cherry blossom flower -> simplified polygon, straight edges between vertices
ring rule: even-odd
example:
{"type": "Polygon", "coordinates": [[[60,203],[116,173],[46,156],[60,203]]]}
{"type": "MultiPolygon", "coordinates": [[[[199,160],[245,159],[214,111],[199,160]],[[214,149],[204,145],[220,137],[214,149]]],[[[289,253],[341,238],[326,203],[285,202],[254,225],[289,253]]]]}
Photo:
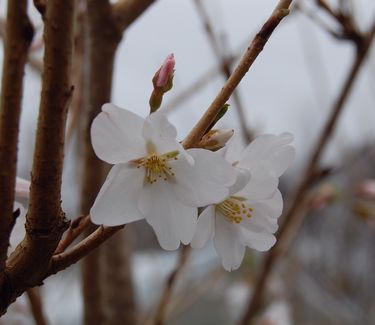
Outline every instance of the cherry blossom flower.
{"type": "Polygon", "coordinates": [[[236,176],[234,169],[222,158],[220,154],[201,149],[195,149],[185,150],[176,139],[177,132],[174,126],[169,123],[165,115],[159,112],[153,113],[144,119],[131,112],[111,104],[106,104],[102,107],[102,111],[94,120],[91,130],[91,137],[94,150],[99,158],[114,165],[101,189],[91,210],[91,218],[94,223],[110,226],[125,224],[145,218],[153,228],[160,244],[165,249],[170,250],[177,249],[180,243],[189,244],[195,232],[197,220],[197,207],[220,202],[228,196],[229,192],[228,187],[235,182],[236,176]]]}
{"type": "Polygon", "coordinates": [[[242,262],[246,246],[261,251],[265,251],[271,248],[276,240],[274,234],[278,228],[277,219],[281,215],[283,204],[281,193],[278,189],[278,180],[288,167],[294,158],[295,154],[294,148],[288,144],[294,139],[290,134],[284,133],[279,136],[271,135],[264,135],[257,138],[243,150],[239,150],[237,143],[233,141],[221,151],[225,158],[235,166],[239,175],[242,175],[230,189],[230,195],[220,203],[209,206],[199,216],[196,234],[191,242],[192,247],[202,247],[210,238],[214,238],[214,247],[221,258],[223,267],[229,271],[237,269],[242,262]]]}

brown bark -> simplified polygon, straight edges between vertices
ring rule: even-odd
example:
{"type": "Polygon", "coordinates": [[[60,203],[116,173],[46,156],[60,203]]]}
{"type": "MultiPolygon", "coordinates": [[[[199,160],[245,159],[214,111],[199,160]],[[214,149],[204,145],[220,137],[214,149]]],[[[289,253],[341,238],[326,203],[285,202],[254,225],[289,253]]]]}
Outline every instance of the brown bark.
{"type": "Polygon", "coordinates": [[[118,0],[113,6],[113,12],[116,23],[119,29],[123,31],[127,29],[135,20],[149,8],[152,4],[156,2],[156,0],[118,0]]]}
{"type": "Polygon", "coordinates": [[[40,288],[38,287],[34,287],[36,288],[31,288],[27,290],[27,297],[29,301],[31,309],[35,324],[38,325],[47,325],[48,323],[43,311],[43,305],[41,297],[40,288]]]}
{"type": "Polygon", "coordinates": [[[130,258],[128,241],[124,231],[118,232],[106,242],[103,246],[103,276],[102,280],[105,281],[104,292],[104,302],[106,317],[105,325],[130,324],[136,324],[136,318],[137,319],[131,270],[129,258],[130,258]]]}
{"type": "MultiPolygon", "coordinates": [[[[98,0],[88,1],[88,43],[86,49],[88,57],[88,61],[87,78],[84,83],[84,89],[86,92],[83,96],[84,105],[86,109],[85,116],[86,119],[83,127],[84,133],[83,137],[84,141],[84,168],[82,184],[81,201],[81,213],[88,214],[93,204],[103,182],[105,175],[106,167],[104,163],[96,157],[91,145],[90,134],[90,129],[92,121],[100,111],[103,104],[110,101],[114,60],[117,47],[122,37],[122,32],[118,28],[114,21],[112,14],[112,8],[108,1],[98,0]]],[[[102,248],[100,247],[83,259],[82,267],[84,307],[84,323],[92,325],[99,324],[103,324],[105,320],[103,282],[103,273],[102,248]]],[[[92,225],[86,233],[88,234],[96,229],[92,225]]]]}
{"type": "Polygon", "coordinates": [[[9,243],[9,237],[14,224],[13,209],[17,156],[17,149],[23,82],[24,69],[28,54],[28,49],[33,37],[33,28],[27,15],[27,0],[21,1],[9,1],[7,12],[7,20],[5,28],[4,56],[3,63],[3,71],[1,87],[0,118],[0,228],[0,283],[1,285],[9,243]]]}
{"type": "Polygon", "coordinates": [[[161,325],[165,324],[165,320],[168,312],[168,307],[172,297],[173,291],[176,287],[177,281],[186,264],[190,254],[190,250],[191,250],[190,246],[183,246],[180,252],[179,259],[175,268],[170,274],[167,280],[160,299],[155,312],[155,316],[152,323],[154,325],[161,325]]]}
{"type": "Polygon", "coordinates": [[[49,265],[52,256],[62,235],[68,224],[61,208],[61,182],[63,162],[65,127],[67,108],[72,92],[70,80],[70,71],[73,43],[72,44],[74,9],[74,0],[61,1],[55,0],[50,0],[46,11],[44,36],[45,40],[44,68],[41,99],[31,183],[30,202],[26,224],[26,235],[23,241],[7,261],[6,270],[7,274],[5,287],[8,295],[2,297],[0,313],[4,313],[8,304],[28,288],[40,284],[44,277],[49,265]]]}

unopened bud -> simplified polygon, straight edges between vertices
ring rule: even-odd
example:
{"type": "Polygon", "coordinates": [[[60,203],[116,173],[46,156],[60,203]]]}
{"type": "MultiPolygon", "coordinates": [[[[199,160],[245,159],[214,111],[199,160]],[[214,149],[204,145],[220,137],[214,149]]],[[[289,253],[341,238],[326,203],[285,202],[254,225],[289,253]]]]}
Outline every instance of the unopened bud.
{"type": "Polygon", "coordinates": [[[15,192],[15,196],[19,198],[23,198],[27,199],[29,198],[30,188],[30,182],[27,180],[17,177],[16,180],[15,192]]]}
{"type": "Polygon", "coordinates": [[[357,196],[364,199],[375,200],[375,180],[373,179],[367,179],[360,181],[356,186],[355,191],[357,196]]]}
{"type": "Polygon", "coordinates": [[[199,147],[209,150],[214,151],[216,151],[224,147],[229,140],[233,135],[235,130],[231,129],[215,129],[210,131],[204,135],[199,143],[199,147]]]}
{"type": "Polygon", "coordinates": [[[161,105],[164,93],[168,92],[173,86],[174,68],[175,64],[174,55],[170,53],[167,57],[162,66],[158,70],[153,77],[152,81],[154,88],[150,98],[149,103],[151,109],[151,113],[156,111],[161,105]]]}
{"type": "Polygon", "coordinates": [[[167,86],[172,80],[173,79],[175,62],[174,58],[174,54],[169,54],[163,64],[156,73],[153,78],[153,82],[154,88],[163,88],[167,86]]]}
{"type": "Polygon", "coordinates": [[[328,184],[324,184],[317,189],[312,193],[312,196],[310,202],[310,208],[316,211],[319,211],[323,209],[338,198],[339,194],[338,191],[333,184],[327,183],[328,184]]]}

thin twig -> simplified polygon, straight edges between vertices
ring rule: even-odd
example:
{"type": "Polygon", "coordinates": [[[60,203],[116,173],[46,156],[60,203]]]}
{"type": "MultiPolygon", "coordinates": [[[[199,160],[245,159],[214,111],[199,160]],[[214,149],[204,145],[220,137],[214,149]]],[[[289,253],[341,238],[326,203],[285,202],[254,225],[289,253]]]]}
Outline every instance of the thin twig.
{"type": "Polygon", "coordinates": [[[8,3],[7,16],[7,21],[5,25],[5,35],[3,68],[3,72],[1,84],[0,113],[0,219],[0,296],[2,296],[2,288],[4,277],[5,259],[6,261],[10,234],[15,222],[13,215],[13,207],[17,161],[17,149],[21,108],[21,101],[23,89],[23,79],[24,71],[28,50],[32,40],[34,31],[30,21],[27,15],[27,0],[11,1],[8,3]]]}
{"type": "Polygon", "coordinates": [[[190,246],[183,246],[179,255],[179,258],[176,266],[169,276],[167,280],[158,305],[156,309],[155,316],[153,324],[156,325],[163,325],[167,312],[167,308],[171,298],[178,279],[184,267],[187,262],[189,255],[191,249],[190,246]]]}
{"type": "MultiPolygon", "coordinates": [[[[221,70],[220,64],[211,68],[206,71],[199,77],[187,87],[169,101],[162,109],[168,113],[174,111],[180,105],[185,101],[191,98],[193,94],[200,90],[215,77],[220,74],[221,70]]],[[[249,41],[246,41],[237,48],[234,53],[233,57],[227,58],[230,65],[238,59],[239,59],[242,53],[244,48],[249,44],[249,41]]]]}
{"type": "Polygon", "coordinates": [[[53,255],[57,255],[65,251],[70,244],[77,238],[78,238],[90,223],[90,217],[91,216],[87,215],[85,216],[81,216],[77,218],[72,222],[71,223],[69,228],[64,235],[64,236],[59,243],[53,255]]]}
{"type": "Polygon", "coordinates": [[[285,247],[292,233],[291,229],[298,229],[298,226],[301,222],[300,218],[304,215],[302,212],[305,201],[305,197],[312,182],[314,181],[319,160],[327,144],[335,129],[335,127],[342,112],[346,101],[368,53],[375,33],[375,22],[370,31],[365,37],[364,46],[358,52],[343,86],[333,107],[332,112],[319,137],[318,141],[312,153],[311,157],[304,173],[305,176],[295,192],[291,205],[283,220],[283,222],[278,233],[278,240],[276,244],[265,257],[261,270],[260,275],[255,285],[255,287],[244,316],[241,322],[242,325],[250,324],[257,312],[260,305],[265,286],[278,259],[285,251],[285,247]]]}
{"type": "Polygon", "coordinates": [[[39,287],[33,287],[35,288],[31,288],[26,291],[28,299],[30,304],[33,317],[36,325],[47,325],[48,323],[43,311],[43,305],[42,301],[39,287]]]}
{"type": "Polygon", "coordinates": [[[185,147],[192,147],[197,143],[198,143],[208,127],[210,126],[221,109],[252,65],[264,47],[272,33],[284,17],[288,15],[289,11],[289,7],[292,1],[293,0],[280,0],[273,12],[253,40],[234,71],[217,96],[206,111],[205,113],[185,139],[183,143],[185,147]]]}
{"type": "Polygon", "coordinates": [[[112,227],[107,227],[101,226],[91,234],[75,246],[70,250],[53,256],[51,260],[50,265],[48,269],[47,276],[58,272],[64,269],[77,262],[84,257],[91,253],[94,249],[98,247],[114,234],[125,227],[125,225],[120,226],[112,227]]]}
{"type": "MultiPolygon", "coordinates": [[[[231,75],[231,60],[227,58],[232,56],[230,54],[225,55],[215,36],[208,14],[205,9],[203,5],[201,0],[194,0],[195,5],[199,15],[203,23],[212,48],[214,53],[217,57],[223,75],[228,79],[231,75]]],[[[232,97],[235,104],[238,121],[240,126],[241,132],[245,139],[246,143],[249,143],[253,137],[252,133],[247,126],[246,121],[245,110],[242,102],[240,96],[239,90],[237,87],[233,92],[232,97]]]]}

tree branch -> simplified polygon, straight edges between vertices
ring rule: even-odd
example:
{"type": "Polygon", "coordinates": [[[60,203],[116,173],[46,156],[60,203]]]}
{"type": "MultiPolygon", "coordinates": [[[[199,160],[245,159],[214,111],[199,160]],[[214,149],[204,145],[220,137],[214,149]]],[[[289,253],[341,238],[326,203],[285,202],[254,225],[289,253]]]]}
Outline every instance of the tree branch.
{"type": "Polygon", "coordinates": [[[113,6],[113,14],[117,24],[120,30],[123,31],[127,29],[133,22],[153,4],[157,0],[118,0],[113,6]]]}
{"type": "Polygon", "coordinates": [[[40,292],[39,287],[33,287],[35,288],[31,288],[26,291],[28,299],[30,304],[33,317],[36,325],[47,325],[48,323],[43,311],[43,306],[40,292]]]}
{"type": "Polygon", "coordinates": [[[61,182],[63,163],[65,127],[67,109],[72,93],[70,78],[71,62],[73,46],[73,34],[74,0],[61,1],[57,0],[49,0],[45,17],[45,25],[44,36],[45,40],[44,71],[34,158],[32,173],[30,196],[30,202],[26,224],[26,235],[24,239],[7,261],[7,283],[6,287],[11,289],[8,299],[2,299],[0,313],[5,312],[7,305],[29,287],[40,284],[45,275],[51,258],[57,246],[62,234],[66,229],[68,224],[61,208],[61,182]]]}
{"type": "Polygon", "coordinates": [[[89,254],[117,232],[125,227],[125,225],[120,226],[112,227],[107,227],[101,226],[91,234],[70,250],[59,254],[54,256],[51,260],[46,277],[52,274],[54,274],[64,269],[77,262],[81,259],[89,254]]]}
{"type": "Polygon", "coordinates": [[[241,323],[243,325],[250,324],[257,312],[259,308],[265,286],[277,261],[285,251],[286,242],[290,235],[290,229],[296,229],[295,225],[300,223],[300,219],[304,214],[302,211],[306,202],[305,197],[311,185],[315,178],[318,162],[334,130],[351,90],[368,53],[375,33],[375,22],[369,33],[364,36],[364,46],[358,52],[347,77],[338,97],[334,105],[330,116],[322,131],[303,175],[305,175],[302,181],[295,192],[291,205],[283,220],[283,222],[278,233],[278,241],[265,257],[259,278],[258,278],[251,298],[241,323]]]}
{"type": "Polygon", "coordinates": [[[47,7],[47,0],[33,0],[34,5],[35,7],[39,12],[44,19],[46,9],[47,7]]]}
{"type": "Polygon", "coordinates": [[[3,275],[9,242],[9,237],[15,221],[13,217],[13,207],[17,158],[17,150],[22,93],[23,89],[23,80],[24,70],[29,48],[33,37],[34,31],[30,21],[27,15],[27,0],[22,0],[18,1],[8,1],[7,20],[5,27],[5,37],[3,67],[3,72],[1,86],[0,111],[0,217],[0,288],[3,281],[3,275]]]}
{"type": "Polygon", "coordinates": [[[166,315],[168,306],[172,296],[174,288],[175,288],[178,278],[187,262],[189,256],[190,250],[190,246],[183,246],[179,255],[179,259],[175,268],[169,276],[167,280],[158,305],[156,309],[153,325],[163,325],[166,315]]]}
{"type": "Polygon", "coordinates": [[[242,79],[248,71],[264,47],[272,33],[282,20],[289,12],[289,7],[292,1],[293,0],[281,0],[278,4],[269,18],[255,37],[240,61],[238,65],[217,96],[206,111],[202,117],[194,127],[183,142],[184,146],[189,147],[193,147],[201,138],[207,129],[212,123],[222,107],[227,101],[242,79]]]}
{"type": "MultiPolygon", "coordinates": [[[[205,9],[202,0],[194,0],[195,5],[199,15],[203,23],[209,40],[213,51],[217,58],[223,76],[227,79],[231,76],[231,55],[228,56],[224,54],[215,36],[208,14],[205,9]]],[[[253,137],[251,130],[247,127],[246,123],[245,110],[243,106],[238,88],[233,91],[232,97],[235,104],[238,121],[240,126],[240,130],[245,139],[246,143],[249,143],[253,137]]]]}
{"type": "Polygon", "coordinates": [[[61,239],[54,253],[54,255],[60,254],[60,253],[64,252],[75,239],[78,238],[90,223],[90,217],[91,216],[87,215],[85,216],[81,216],[76,219],[72,222],[71,223],[69,228],[64,235],[63,239],[61,239]]]}

